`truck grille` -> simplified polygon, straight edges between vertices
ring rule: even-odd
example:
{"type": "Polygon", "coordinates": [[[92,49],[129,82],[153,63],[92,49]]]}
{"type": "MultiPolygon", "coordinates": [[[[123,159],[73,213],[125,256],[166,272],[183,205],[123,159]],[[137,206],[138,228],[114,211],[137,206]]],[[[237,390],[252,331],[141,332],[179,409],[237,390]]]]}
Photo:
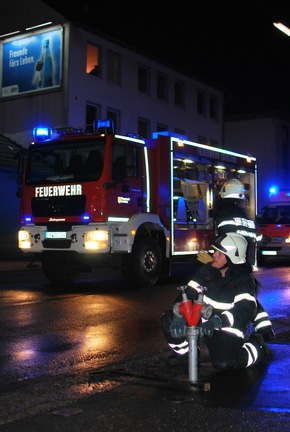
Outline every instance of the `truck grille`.
{"type": "Polygon", "coordinates": [[[70,216],[79,216],[85,213],[86,202],[86,198],[83,194],[79,196],[54,197],[44,198],[32,198],[32,211],[33,217],[70,216]]]}

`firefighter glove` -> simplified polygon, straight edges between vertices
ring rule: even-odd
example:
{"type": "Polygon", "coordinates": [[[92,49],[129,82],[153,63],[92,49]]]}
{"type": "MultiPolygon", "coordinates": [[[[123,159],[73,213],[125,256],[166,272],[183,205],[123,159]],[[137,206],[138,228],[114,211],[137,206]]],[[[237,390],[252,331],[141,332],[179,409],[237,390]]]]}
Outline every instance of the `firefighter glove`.
{"type": "Polygon", "coordinates": [[[184,318],[185,317],[178,317],[175,315],[173,315],[173,317],[172,322],[171,322],[169,327],[169,331],[172,337],[177,339],[178,338],[184,337],[186,333],[186,322],[184,318]]]}
{"type": "Polygon", "coordinates": [[[207,321],[201,324],[201,325],[199,328],[199,332],[201,336],[207,335],[205,336],[211,337],[213,336],[214,330],[220,330],[222,327],[222,322],[219,316],[217,315],[215,315],[212,317],[207,321]]]}
{"type": "Polygon", "coordinates": [[[197,255],[197,260],[204,264],[211,262],[213,259],[211,255],[207,252],[203,250],[200,250],[197,255]]]}

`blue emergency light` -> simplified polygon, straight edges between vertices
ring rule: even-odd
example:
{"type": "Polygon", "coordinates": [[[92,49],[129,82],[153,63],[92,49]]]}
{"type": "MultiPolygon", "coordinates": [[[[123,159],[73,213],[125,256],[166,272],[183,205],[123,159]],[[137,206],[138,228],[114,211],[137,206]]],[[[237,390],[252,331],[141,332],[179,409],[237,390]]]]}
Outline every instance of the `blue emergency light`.
{"type": "Polygon", "coordinates": [[[273,186],[270,187],[269,192],[270,195],[275,194],[277,193],[279,189],[278,188],[278,187],[273,185],[273,186]]]}
{"type": "Polygon", "coordinates": [[[105,134],[114,133],[114,123],[112,119],[106,119],[102,120],[101,119],[97,120],[97,132],[100,134],[105,134]]]}
{"type": "Polygon", "coordinates": [[[34,140],[43,141],[49,139],[51,139],[52,133],[52,128],[48,127],[35,127],[33,130],[33,136],[34,140]]]}

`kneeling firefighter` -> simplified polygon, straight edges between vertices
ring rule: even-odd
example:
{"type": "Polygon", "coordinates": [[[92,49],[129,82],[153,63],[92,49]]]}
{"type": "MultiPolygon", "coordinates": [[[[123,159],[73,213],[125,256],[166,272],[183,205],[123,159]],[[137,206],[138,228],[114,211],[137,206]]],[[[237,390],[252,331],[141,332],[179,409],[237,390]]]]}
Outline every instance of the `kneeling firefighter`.
{"type": "MultiPolygon", "coordinates": [[[[209,319],[201,318],[201,323],[199,327],[199,334],[203,339],[209,353],[212,365],[216,369],[222,370],[229,369],[240,369],[250,367],[266,359],[270,352],[261,334],[256,332],[248,334],[250,326],[257,313],[257,300],[256,295],[257,283],[252,273],[252,266],[246,262],[247,242],[242,235],[231,232],[217,237],[212,245],[214,249],[213,260],[199,268],[185,290],[188,298],[193,301],[197,299],[202,287],[206,288],[203,297],[204,303],[212,306],[213,312],[209,319]]],[[[186,322],[184,317],[177,313],[179,304],[182,300],[180,294],[176,299],[172,309],[162,314],[162,326],[165,337],[173,352],[168,359],[168,365],[178,365],[187,361],[189,346],[186,337],[186,322]]]]}

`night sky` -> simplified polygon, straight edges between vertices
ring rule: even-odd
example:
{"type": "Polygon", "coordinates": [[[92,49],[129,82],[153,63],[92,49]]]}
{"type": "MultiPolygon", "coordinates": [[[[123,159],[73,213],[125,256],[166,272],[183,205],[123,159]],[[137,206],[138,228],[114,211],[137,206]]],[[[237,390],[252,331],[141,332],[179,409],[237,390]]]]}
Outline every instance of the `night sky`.
{"type": "Polygon", "coordinates": [[[111,36],[174,66],[199,78],[224,89],[226,94],[225,114],[237,114],[261,111],[283,110],[290,113],[290,39],[272,25],[274,21],[281,21],[290,28],[290,0],[194,0],[190,3],[180,2],[173,6],[167,2],[168,8],[161,12],[159,3],[147,1],[143,3],[137,2],[133,7],[121,2],[94,2],[62,1],[49,0],[45,1],[75,21],[83,21],[105,35],[111,36]]]}

